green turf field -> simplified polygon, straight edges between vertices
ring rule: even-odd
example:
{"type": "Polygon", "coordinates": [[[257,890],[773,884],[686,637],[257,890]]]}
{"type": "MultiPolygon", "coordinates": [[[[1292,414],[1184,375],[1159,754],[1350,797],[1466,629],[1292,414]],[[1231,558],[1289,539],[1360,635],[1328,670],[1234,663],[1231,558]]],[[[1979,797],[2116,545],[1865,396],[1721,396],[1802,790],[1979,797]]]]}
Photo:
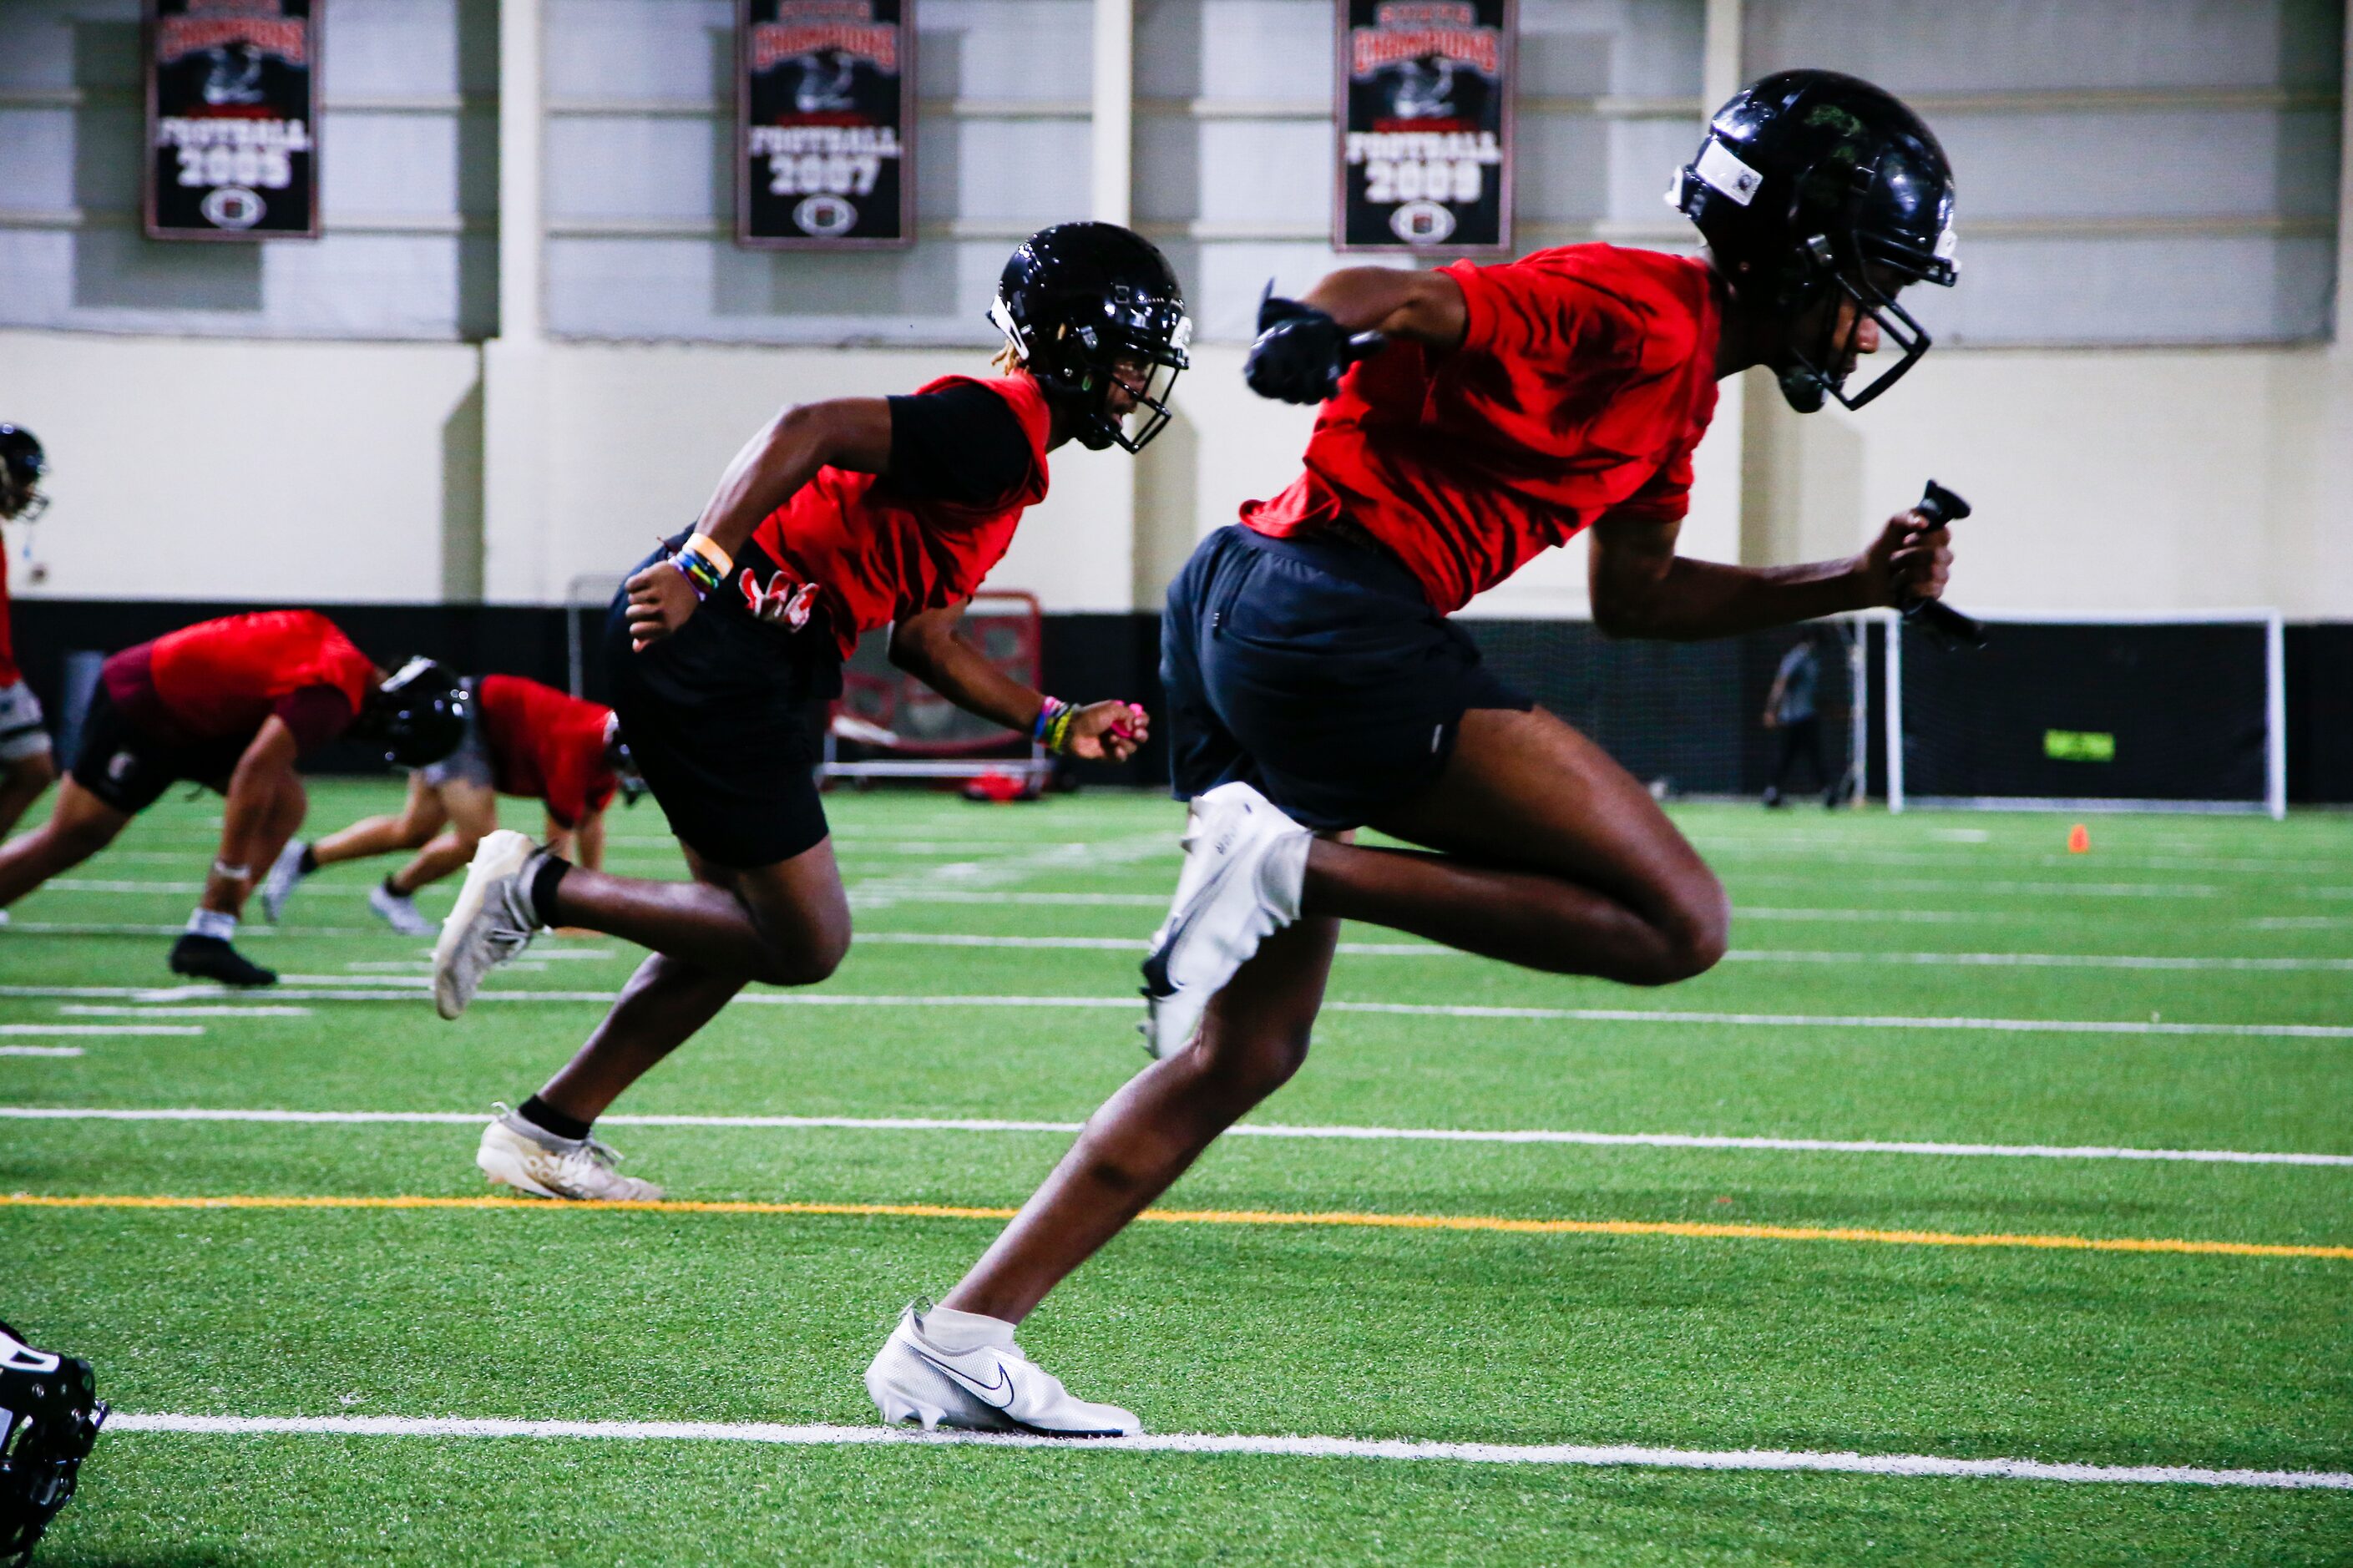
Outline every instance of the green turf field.
{"type": "MultiPolygon", "coordinates": [[[[330,871],[246,949],[289,976],[270,995],[175,988],[162,959],[211,853],[217,799],[159,806],[111,852],[16,907],[1,949],[0,1312],[40,1344],[86,1354],[125,1417],[375,1417],[390,1433],[113,1431],[39,1557],[51,1564],[845,1562],[2353,1563],[2353,819],[2094,818],[2090,854],[2066,854],[2063,818],[1689,807],[1676,814],[1733,889],[1736,952],[1702,980],[1653,993],[1527,974],[1352,926],[1310,1065],[1237,1136],[1030,1321],[1023,1343],[1082,1394],[1133,1407],[1154,1434],[1496,1445],[1313,1454],[852,1442],[874,1419],[858,1377],[901,1303],[946,1288],[999,1222],[895,1211],[1018,1205],[1095,1104],[1137,1068],[1134,963],[1176,871],[1175,806],[1106,794],[1004,808],[878,794],[832,803],[861,940],[827,986],[748,997],[627,1100],[603,1133],[688,1208],[639,1212],[533,1206],[37,1205],[33,1198],[476,1198],[473,1141],[492,1100],[519,1100],[579,1042],[635,956],[607,939],[543,940],[455,1026],[422,996],[425,944],[376,927],[360,898],[382,865],[330,871]],[[1773,1469],[1746,1451],[2330,1474],[2333,1488],[1773,1469]],[[708,1423],[702,1435],[466,1436],[425,1422],[708,1423]],[[426,1113],[418,1120],[25,1117],[32,1109],[426,1113]],[[1670,1136],[1664,1142],[1405,1138],[1406,1130],[1670,1136]],[[1652,1448],[1651,1463],[1564,1463],[1544,1446],[1652,1448]],[[2323,1155],[2336,1163],[2126,1157],[2150,1151],[2323,1155]],[[835,1125],[697,1125],[705,1117],[833,1119],[835,1125]]],[[[679,875],[650,806],[615,819],[617,869],[679,875]]],[[[391,785],[317,789],[315,827],[391,805],[391,785]]]]}

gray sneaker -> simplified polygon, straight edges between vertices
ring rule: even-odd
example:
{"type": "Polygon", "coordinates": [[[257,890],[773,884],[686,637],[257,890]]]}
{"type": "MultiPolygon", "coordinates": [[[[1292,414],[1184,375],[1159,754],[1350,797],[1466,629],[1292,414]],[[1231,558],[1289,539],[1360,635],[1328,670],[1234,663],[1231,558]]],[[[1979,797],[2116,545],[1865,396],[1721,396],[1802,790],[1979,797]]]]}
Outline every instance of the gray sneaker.
{"type": "Polygon", "coordinates": [[[531,880],[543,853],[521,832],[499,829],[481,839],[451,912],[444,921],[432,961],[436,1007],[442,1018],[455,1020],[465,1011],[490,969],[522,953],[537,931],[536,916],[530,900],[531,880]]]}
{"type": "Polygon", "coordinates": [[[500,1105],[499,1115],[484,1128],[476,1162],[490,1182],[533,1196],[574,1201],[649,1202],[662,1198],[662,1189],[651,1183],[618,1174],[619,1153],[594,1138],[563,1139],[500,1105]]]}
{"type": "Polygon", "coordinates": [[[278,922],[285,906],[305,875],[301,864],[309,846],[305,842],[297,840],[286,844],[269,868],[259,889],[259,897],[265,920],[273,924],[278,922]]]}
{"type": "Polygon", "coordinates": [[[367,901],[370,910],[383,919],[399,934],[415,937],[434,934],[437,928],[416,907],[412,896],[396,892],[380,882],[369,891],[367,901]]]}

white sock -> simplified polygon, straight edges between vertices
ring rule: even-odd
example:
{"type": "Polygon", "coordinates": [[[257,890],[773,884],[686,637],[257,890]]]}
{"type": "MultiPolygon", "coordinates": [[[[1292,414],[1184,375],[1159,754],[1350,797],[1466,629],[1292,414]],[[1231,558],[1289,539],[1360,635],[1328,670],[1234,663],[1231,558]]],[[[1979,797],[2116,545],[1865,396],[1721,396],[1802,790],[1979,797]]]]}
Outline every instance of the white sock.
{"type": "Polygon", "coordinates": [[[185,929],[188,933],[227,941],[234,939],[239,921],[236,915],[199,908],[191,914],[185,929]]]}
{"type": "Polygon", "coordinates": [[[1004,1346],[1013,1343],[1016,1325],[990,1316],[936,1307],[921,1315],[919,1326],[923,1336],[946,1351],[965,1352],[987,1346],[1004,1346]]]}

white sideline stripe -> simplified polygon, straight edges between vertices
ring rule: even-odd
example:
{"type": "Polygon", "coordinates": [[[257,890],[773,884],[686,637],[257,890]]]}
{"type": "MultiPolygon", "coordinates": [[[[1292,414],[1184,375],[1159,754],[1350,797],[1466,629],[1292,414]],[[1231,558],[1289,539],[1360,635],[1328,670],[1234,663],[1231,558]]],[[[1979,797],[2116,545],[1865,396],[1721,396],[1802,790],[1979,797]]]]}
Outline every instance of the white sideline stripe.
{"type": "MultiPolygon", "coordinates": [[[[1325,1002],[1323,1012],[1397,1016],[1577,1022],[1722,1025],[1765,1027],[1968,1030],[2138,1036],[2207,1036],[2268,1038],[2353,1039],[2353,1026],[1895,1016],[1826,1016],[1339,1002],[1325,1002]]],[[[739,994],[729,1005],[863,1007],[1064,1009],[1140,1011],[1141,1002],[1130,997],[1003,995],[805,994],[762,992],[739,994]]],[[[228,994],[216,987],[159,988],[0,984],[0,998],[173,1001],[228,994]]],[[[422,994],[413,988],[376,987],[366,989],[277,989],[271,994],[285,1001],[410,1002],[422,994]]],[[[527,989],[480,992],[476,1002],[611,1004],[618,994],[611,991],[527,989]]],[[[339,977],[314,977],[336,984],[347,983],[339,977]]]]}
{"type": "MultiPolygon", "coordinates": [[[[1868,1140],[1837,1140],[1752,1136],[1532,1130],[1424,1129],[1340,1125],[1316,1126],[1244,1122],[1229,1127],[1225,1136],[1271,1139],[1641,1147],[1731,1151],[1901,1154],[1931,1156],[2065,1159],[2353,1167],[2353,1154],[1868,1140]]],[[[1082,1129],[1078,1121],[952,1118],[616,1113],[599,1117],[599,1126],[1074,1134],[1082,1129]]],[[[325,1111],[193,1108],[134,1109],[0,1107],[0,1120],[227,1122],[301,1124],[481,1124],[486,1119],[481,1111],[325,1111]]]]}
{"type": "MultiPolygon", "coordinates": [[[[0,935],[9,932],[40,935],[120,935],[177,936],[185,932],[185,922],[167,924],[33,921],[18,920],[0,925],[0,935]]],[[[237,940],[287,936],[343,936],[387,934],[385,927],[363,928],[326,926],[276,926],[248,923],[238,928],[237,940]]]]}
{"type": "Polygon", "coordinates": [[[0,1045],[0,1057],[75,1058],[85,1055],[85,1048],[78,1047],[49,1047],[10,1045],[0,1045]]]}
{"type": "Polygon", "coordinates": [[[0,1036],[132,1037],[191,1037],[205,1035],[204,1026],[131,1025],[0,1024],[0,1036]]]}
{"type": "Polygon", "coordinates": [[[44,888],[63,891],[103,893],[147,893],[197,894],[205,889],[204,882],[99,879],[58,878],[42,883],[44,888]]]}
{"type": "MultiPolygon", "coordinates": [[[[2144,956],[2140,955],[1909,952],[1883,952],[1802,950],[1732,950],[1723,955],[1727,962],[1889,964],[1918,966],[2007,966],[2169,971],[2232,970],[2353,972],[2353,958],[2144,956]]],[[[963,948],[1141,952],[1149,946],[1143,938],[890,932],[858,932],[852,943],[963,948]]],[[[1433,942],[1341,942],[1335,950],[1348,955],[1422,958],[1470,958],[1477,956],[1433,942]]]]}
{"type": "Polygon", "coordinates": [[[571,1421],[377,1416],[254,1417],[116,1412],[106,1421],[105,1432],[246,1436],[267,1435],[729,1442],[814,1447],[873,1445],[1058,1447],[1065,1450],[1259,1455],[1304,1458],[1639,1468],[1728,1471],[1807,1471],[1938,1478],[2034,1480],[2074,1483],[2224,1486],[2283,1489],[2353,1489],[2353,1472],[2226,1469],[2183,1466],[2109,1466],[2007,1458],[1970,1459],[1934,1456],[1759,1450],[1709,1451],[1633,1446],[1525,1445],[1305,1436],[1176,1434],[1089,1439],[1051,1438],[1021,1434],[921,1433],[881,1426],[659,1421],[571,1421]]]}
{"type": "Polygon", "coordinates": [[[311,1008],[295,1005],[153,1005],[85,1004],[65,1004],[57,1009],[61,1016],[103,1017],[306,1017],[311,1016],[311,1008]]]}

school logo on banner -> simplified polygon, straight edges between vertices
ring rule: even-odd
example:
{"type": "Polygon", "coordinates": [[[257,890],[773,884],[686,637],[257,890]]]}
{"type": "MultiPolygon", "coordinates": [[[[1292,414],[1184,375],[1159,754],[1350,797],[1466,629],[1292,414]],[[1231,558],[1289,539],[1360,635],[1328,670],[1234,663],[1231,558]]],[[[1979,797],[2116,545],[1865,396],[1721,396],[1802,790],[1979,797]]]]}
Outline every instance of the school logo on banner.
{"type": "Polygon", "coordinates": [[[1337,0],[1336,111],[1341,122],[1335,246],[1342,250],[1441,248],[1452,254],[1510,248],[1511,99],[1515,10],[1514,0],[1337,0]]]}
{"type": "Polygon", "coordinates": [[[147,151],[145,172],[145,229],[150,237],[245,240],[318,235],[318,167],[316,89],[319,26],[311,0],[145,0],[147,151]]]}
{"type": "Polygon", "coordinates": [[[913,180],[908,164],[913,126],[913,0],[738,0],[737,232],[739,243],[751,247],[822,248],[902,246],[913,242],[913,180]]]}

